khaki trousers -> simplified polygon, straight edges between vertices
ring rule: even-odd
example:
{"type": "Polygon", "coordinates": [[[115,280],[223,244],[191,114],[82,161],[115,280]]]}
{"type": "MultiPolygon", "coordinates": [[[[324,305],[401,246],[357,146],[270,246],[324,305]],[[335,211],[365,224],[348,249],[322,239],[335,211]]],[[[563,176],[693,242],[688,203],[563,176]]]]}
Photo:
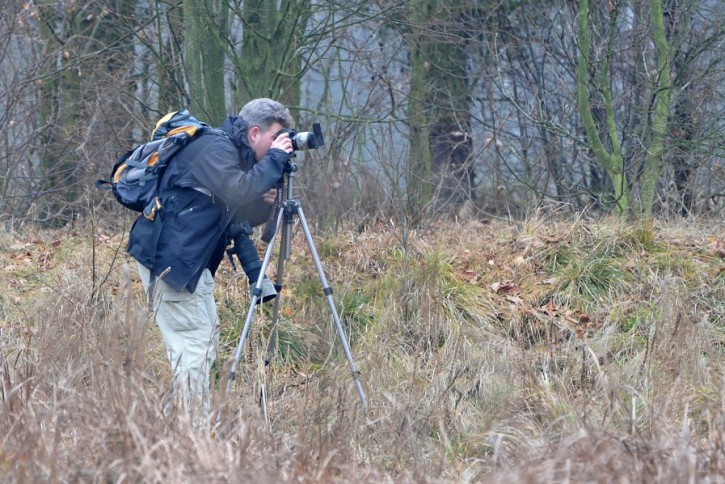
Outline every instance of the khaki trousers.
{"type": "MultiPolygon", "coordinates": [[[[203,272],[194,294],[185,290],[177,292],[161,280],[157,281],[154,290],[152,306],[155,314],[155,319],[163,338],[174,375],[174,389],[177,396],[180,391],[187,405],[196,416],[209,417],[211,408],[210,395],[210,369],[215,360],[219,337],[217,311],[213,294],[214,288],[214,279],[208,269],[203,272]]],[[[148,294],[150,271],[138,263],[138,269],[145,290],[148,294]]]]}

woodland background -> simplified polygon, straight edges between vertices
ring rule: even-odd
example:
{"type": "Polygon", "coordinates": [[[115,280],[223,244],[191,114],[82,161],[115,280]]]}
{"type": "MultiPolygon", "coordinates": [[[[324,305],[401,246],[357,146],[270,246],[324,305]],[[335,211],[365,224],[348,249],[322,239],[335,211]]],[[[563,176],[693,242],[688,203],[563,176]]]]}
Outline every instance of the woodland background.
{"type": "Polygon", "coordinates": [[[291,1],[0,0],[0,350],[0,481],[15,482],[725,482],[725,239],[723,235],[725,2],[717,0],[499,1],[467,0],[291,1]],[[218,419],[212,429],[194,429],[186,414],[164,412],[172,380],[163,344],[124,246],[134,216],[94,184],[107,176],[118,155],[146,138],[159,116],[184,107],[213,125],[260,95],[276,98],[290,106],[302,132],[320,121],[327,141],[324,148],[296,153],[300,168],[296,184],[369,400],[367,412],[361,407],[303,236],[294,228],[275,357],[270,367],[262,362],[270,336],[268,308],[257,312],[234,388],[225,394],[226,367],[236,347],[250,300],[244,277],[223,263],[216,277],[221,339],[212,391],[218,419]]]}
{"type": "Polygon", "coordinates": [[[584,1],[432,1],[231,1],[187,2],[132,0],[78,2],[5,0],[0,18],[0,153],[0,212],[5,223],[31,221],[56,226],[117,210],[107,193],[98,193],[92,182],[107,175],[117,156],[145,139],[158,117],[184,107],[215,126],[253,97],[274,97],[291,107],[302,132],[319,120],[327,140],[326,149],[300,157],[312,212],[324,228],[345,221],[389,219],[411,226],[449,210],[494,215],[523,215],[544,204],[563,204],[575,213],[586,210],[672,215],[720,213],[724,186],[723,45],[725,37],[725,6],[718,0],[584,1]]]}

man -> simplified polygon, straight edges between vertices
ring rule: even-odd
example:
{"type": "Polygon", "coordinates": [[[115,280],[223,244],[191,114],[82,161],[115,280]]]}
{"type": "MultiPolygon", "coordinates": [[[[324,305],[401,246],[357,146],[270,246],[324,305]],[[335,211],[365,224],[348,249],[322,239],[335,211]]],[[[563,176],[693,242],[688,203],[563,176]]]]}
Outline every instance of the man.
{"type": "Polygon", "coordinates": [[[287,133],[276,134],[284,128],[294,128],[294,122],[287,108],[272,99],[261,98],[252,101],[243,107],[238,116],[229,116],[219,130],[206,130],[180,152],[169,165],[160,181],[159,193],[168,195],[162,198],[161,225],[155,225],[142,216],[134,223],[129,236],[128,252],[139,262],[139,272],[145,289],[152,297],[157,324],[162,334],[174,374],[174,387],[181,390],[193,410],[201,410],[203,417],[210,414],[209,372],[215,358],[218,341],[217,314],[213,293],[215,272],[223,257],[228,240],[226,235],[231,222],[245,221],[253,227],[266,221],[275,197],[274,185],[279,181],[294,148],[287,133]]]}

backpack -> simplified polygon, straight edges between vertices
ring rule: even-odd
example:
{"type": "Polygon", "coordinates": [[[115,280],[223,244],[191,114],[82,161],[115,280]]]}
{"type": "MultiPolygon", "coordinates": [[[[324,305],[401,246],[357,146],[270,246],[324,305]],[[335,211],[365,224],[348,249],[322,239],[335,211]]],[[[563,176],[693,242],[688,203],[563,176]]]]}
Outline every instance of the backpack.
{"type": "Polygon", "coordinates": [[[103,189],[111,189],[117,201],[127,208],[141,213],[152,222],[161,208],[160,194],[158,192],[159,181],[172,158],[203,131],[210,129],[208,125],[191,115],[187,110],[170,112],[158,121],[151,134],[151,140],[128,151],[117,160],[108,179],[96,181],[96,187],[103,189]]]}

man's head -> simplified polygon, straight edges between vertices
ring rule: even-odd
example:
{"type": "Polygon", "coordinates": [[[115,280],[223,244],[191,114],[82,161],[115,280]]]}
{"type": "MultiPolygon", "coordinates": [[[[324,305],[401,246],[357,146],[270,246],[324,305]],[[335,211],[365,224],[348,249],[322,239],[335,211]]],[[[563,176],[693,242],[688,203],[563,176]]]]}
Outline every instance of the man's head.
{"type": "Polygon", "coordinates": [[[274,140],[274,135],[280,130],[284,128],[294,128],[294,121],[288,109],[280,103],[271,99],[265,98],[258,98],[247,103],[240,111],[239,116],[244,119],[248,126],[247,131],[247,135],[250,146],[254,152],[257,161],[261,160],[268,152],[274,140]]]}

